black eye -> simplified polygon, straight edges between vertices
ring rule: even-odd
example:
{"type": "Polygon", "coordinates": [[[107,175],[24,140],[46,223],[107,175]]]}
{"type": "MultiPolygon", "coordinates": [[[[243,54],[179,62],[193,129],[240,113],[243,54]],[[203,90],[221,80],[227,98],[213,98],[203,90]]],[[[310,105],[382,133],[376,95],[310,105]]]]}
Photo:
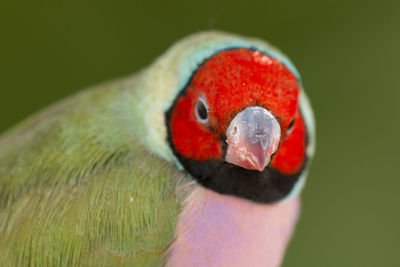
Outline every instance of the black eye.
{"type": "Polygon", "coordinates": [[[196,107],[196,116],[199,121],[203,123],[206,123],[208,120],[208,106],[206,102],[204,97],[202,95],[198,100],[196,107]]]}
{"type": "Polygon", "coordinates": [[[293,127],[295,120],[294,118],[290,123],[287,130],[287,134],[289,134],[291,131],[293,127]]]}

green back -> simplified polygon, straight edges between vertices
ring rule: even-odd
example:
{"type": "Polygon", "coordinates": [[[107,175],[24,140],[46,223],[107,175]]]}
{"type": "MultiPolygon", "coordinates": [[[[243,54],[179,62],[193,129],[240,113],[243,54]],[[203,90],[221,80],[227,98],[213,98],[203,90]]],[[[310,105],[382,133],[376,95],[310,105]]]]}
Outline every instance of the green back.
{"type": "Polygon", "coordinates": [[[153,155],[141,144],[135,133],[140,125],[135,119],[134,104],[137,100],[133,88],[137,86],[136,77],[110,82],[88,90],[53,106],[29,119],[10,131],[0,138],[0,266],[122,266],[150,266],[162,263],[162,255],[171,240],[179,210],[180,197],[176,196],[175,190],[180,173],[172,164],[153,155]]]}

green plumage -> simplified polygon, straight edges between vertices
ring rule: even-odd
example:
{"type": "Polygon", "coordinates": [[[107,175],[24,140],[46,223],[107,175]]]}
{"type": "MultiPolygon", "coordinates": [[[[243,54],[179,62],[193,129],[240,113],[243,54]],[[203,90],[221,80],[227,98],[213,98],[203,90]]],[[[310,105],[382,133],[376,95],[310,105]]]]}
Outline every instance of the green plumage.
{"type": "Polygon", "coordinates": [[[173,165],[148,152],[135,136],[135,95],[132,86],[137,80],[133,78],[107,83],[74,96],[32,117],[4,135],[0,141],[0,266],[107,266],[114,265],[141,266],[158,264],[163,253],[172,237],[180,202],[175,194],[176,178],[181,175],[173,165]]]}

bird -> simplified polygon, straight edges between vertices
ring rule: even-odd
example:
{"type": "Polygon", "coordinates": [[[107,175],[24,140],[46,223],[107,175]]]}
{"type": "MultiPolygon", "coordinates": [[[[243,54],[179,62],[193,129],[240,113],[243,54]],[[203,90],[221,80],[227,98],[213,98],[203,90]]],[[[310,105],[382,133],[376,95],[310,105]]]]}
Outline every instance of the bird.
{"type": "Polygon", "coordinates": [[[315,129],[312,109],[298,72],[287,56],[263,40],[217,31],[207,31],[190,35],[177,42],[151,64],[132,75],[104,82],[81,91],[45,108],[0,135],[0,266],[278,266],[282,263],[287,245],[293,233],[300,212],[300,193],[306,181],[308,167],[313,155],[315,144],[315,129]]]}

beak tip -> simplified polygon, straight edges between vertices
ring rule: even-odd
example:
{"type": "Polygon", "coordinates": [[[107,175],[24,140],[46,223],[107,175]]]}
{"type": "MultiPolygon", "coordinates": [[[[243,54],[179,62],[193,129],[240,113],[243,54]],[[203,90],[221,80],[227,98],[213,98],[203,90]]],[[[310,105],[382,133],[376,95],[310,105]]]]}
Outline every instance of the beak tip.
{"type": "Polygon", "coordinates": [[[267,167],[269,163],[269,159],[265,159],[264,161],[257,161],[257,162],[253,167],[252,169],[261,172],[266,168],[266,165],[267,167]]]}
{"type": "Polygon", "coordinates": [[[264,154],[260,155],[256,155],[251,152],[246,153],[242,153],[241,149],[237,149],[234,147],[230,147],[226,156],[225,161],[246,169],[260,171],[258,172],[262,172],[270,162],[270,158],[265,156],[264,154]]]}

